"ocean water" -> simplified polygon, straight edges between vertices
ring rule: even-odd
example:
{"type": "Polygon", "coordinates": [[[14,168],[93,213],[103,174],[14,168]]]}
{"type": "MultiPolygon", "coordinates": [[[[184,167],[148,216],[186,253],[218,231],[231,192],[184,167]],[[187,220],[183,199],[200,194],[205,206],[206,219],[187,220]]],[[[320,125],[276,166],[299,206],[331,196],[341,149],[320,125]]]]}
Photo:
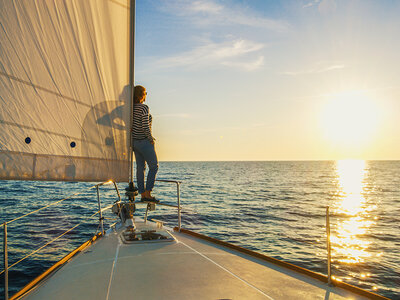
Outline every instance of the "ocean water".
{"type": "MultiPolygon", "coordinates": [[[[323,274],[327,274],[326,257],[326,206],[330,208],[332,255],[332,273],[337,279],[394,299],[400,299],[400,161],[290,161],[284,162],[161,162],[158,178],[181,180],[181,203],[183,207],[182,226],[189,229],[274,257],[323,274]]],[[[96,189],[89,189],[95,183],[78,183],[2,181],[0,185],[0,224],[62,199],[74,193],[80,193],[55,205],[8,224],[9,265],[13,264],[34,250],[41,247],[76,225],[81,224],[65,234],[40,251],[12,267],[9,272],[9,291],[13,294],[69,252],[90,238],[98,229],[98,216],[91,216],[98,209],[96,189]]],[[[154,193],[163,203],[176,204],[176,184],[157,182],[154,193]]],[[[157,206],[157,210],[150,213],[149,218],[163,219],[170,226],[177,226],[177,210],[157,206]]],[[[100,196],[103,208],[118,199],[113,185],[100,186],[100,196]]],[[[106,224],[112,224],[117,219],[110,213],[105,213],[106,224]]],[[[0,277],[0,299],[3,295],[4,273],[0,277]]],[[[144,216],[144,207],[138,206],[137,215],[144,216]]],[[[122,193],[127,184],[121,183],[117,185],[122,193]]],[[[0,239],[3,244],[3,226],[1,230],[0,239]]],[[[0,271],[4,267],[2,261],[0,271]]]]}

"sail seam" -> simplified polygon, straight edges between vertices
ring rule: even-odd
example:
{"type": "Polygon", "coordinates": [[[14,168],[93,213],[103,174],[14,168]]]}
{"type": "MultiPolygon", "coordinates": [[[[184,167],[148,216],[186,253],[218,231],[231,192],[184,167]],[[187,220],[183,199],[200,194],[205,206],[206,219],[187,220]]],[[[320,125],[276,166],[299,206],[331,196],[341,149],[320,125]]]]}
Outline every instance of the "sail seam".
{"type": "Polygon", "coordinates": [[[77,160],[94,160],[98,161],[117,162],[128,162],[128,160],[114,159],[108,159],[92,157],[77,156],[61,155],[40,154],[17,151],[1,150],[0,150],[0,154],[4,153],[17,154],[27,155],[31,156],[44,157],[49,157],[66,158],[72,160],[76,159],[77,160]]]}
{"type": "Polygon", "coordinates": [[[53,91],[47,88],[37,85],[25,80],[19,78],[14,76],[0,71],[0,75],[2,75],[8,78],[30,86],[39,90],[41,90],[60,97],[64,99],[72,101],[80,104],[87,107],[91,108],[92,106],[87,104],[83,102],[68,96],[62,94],[58,92],[53,91]]]}
{"type": "MultiPolygon", "coordinates": [[[[49,89],[35,84],[6,73],[0,71],[0,75],[4,76],[10,79],[24,84],[32,87],[38,90],[44,91],[64,99],[67,100],[77,103],[81,105],[90,108],[95,107],[86,103],[76,99],[69,96],[64,95],[58,92],[53,91],[49,89]]],[[[117,100],[112,99],[110,100],[104,99],[104,101],[119,101],[117,100]]],[[[102,110],[98,110],[105,113],[108,113],[108,111],[102,110]]]]}
{"type": "MultiPolygon", "coordinates": [[[[59,133],[46,130],[35,127],[25,125],[11,122],[3,120],[0,120],[0,123],[6,124],[7,125],[14,126],[19,128],[30,129],[44,133],[50,134],[63,137],[70,138],[76,140],[83,141],[91,143],[90,141],[89,141],[79,138],[59,133]]],[[[98,143],[93,143],[91,144],[96,144],[98,143]]],[[[100,145],[99,143],[98,145],[100,145]]]]}
{"type": "Polygon", "coordinates": [[[86,144],[94,145],[102,147],[105,145],[101,143],[98,143],[84,139],[59,133],[46,130],[35,127],[24,125],[16,123],[9,122],[4,120],[0,120],[0,123],[6,124],[7,125],[16,127],[21,128],[33,130],[44,133],[61,137],[68,138],[74,141],[78,141],[88,143],[86,144]]]}
{"type": "Polygon", "coordinates": [[[0,124],[1,123],[11,126],[14,126],[20,128],[35,130],[35,131],[53,135],[57,136],[62,137],[68,138],[75,141],[79,141],[84,142],[88,144],[99,146],[104,146],[104,144],[98,143],[84,139],[59,133],[46,130],[35,127],[25,125],[16,123],[9,122],[4,120],[0,120],[0,124]]]}

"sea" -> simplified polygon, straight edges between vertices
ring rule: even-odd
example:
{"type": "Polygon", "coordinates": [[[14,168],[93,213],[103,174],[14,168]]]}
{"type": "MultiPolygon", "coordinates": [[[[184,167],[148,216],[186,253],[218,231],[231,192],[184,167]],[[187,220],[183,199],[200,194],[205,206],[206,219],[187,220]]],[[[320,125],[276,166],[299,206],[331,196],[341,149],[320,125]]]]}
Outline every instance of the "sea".
{"type": "MultiPolygon", "coordinates": [[[[182,207],[182,227],[265,254],[322,274],[327,274],[327,253],[326,216],[329,211],[332,257],[332,274],[336,279],[393,299],[400,299],[400,161],[380,161],[343,160],[339,161],[295,161],[161,162],[157,179],[180,180],[180,199],[182,207]]],[[[97,193],[94,183],[61,182],[0,181],[0,223],[9,222],[7,227],[9,278],[9,294],[12,295],[71,251],[89,239],[99,230],[97,193]]],[[[153,194],[163,203],[175,205],[177,201],[177,188],[175,183],[157,182],[153,194]]],[[[164,220],[167,226],[177,226],[177,209],[158,205],[156,210],[149,213],[149,218],[164,220]]],[[[119,198],[113,183],[99,186],[101,207],[109,206],[119,198]]],[[[117,221],[116,216],[107,211],[104,215],[106,228],[117,221]]],[[[117,187],[123,199],[127,183],[118,183],[117,187]]],[[[136,216],[144,217],[145,207],[137,204],[136,216]]],[[[0,298],[4,296],[4,272],[0,277],[0,298]]],[[[4,242],[4,226],[0,226],[0,242],[4,242]]],[[[0,272],[4,269],[2,245],[0,272]]]]}

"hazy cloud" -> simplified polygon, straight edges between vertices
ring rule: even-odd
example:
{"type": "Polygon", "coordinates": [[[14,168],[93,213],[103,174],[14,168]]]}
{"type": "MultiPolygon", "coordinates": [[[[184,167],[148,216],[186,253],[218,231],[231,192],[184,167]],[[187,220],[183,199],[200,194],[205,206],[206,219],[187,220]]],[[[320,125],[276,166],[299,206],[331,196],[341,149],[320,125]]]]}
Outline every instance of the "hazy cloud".
{"type": "Polygon", "coordinates": [[[313,0],[315,1],[310,1],[303,5],[303,8],[308,8],[312,7],[317,6],[319,12],[324,15],[330,14],[336,11],[337,6],[336,1],[337,0],[313,0]]]}
{"type": "Polygon", "coordinates": [[[264,65],[264,56],[259,56],[256,60],[244,62],[236,61],[227,61],[220,63],[223,65],[231,67],[234,67],[245,70],[246,71],[252,71],[258,69],[262,66],[264,65]]]}
{"type": "Polygon", "coordinates": [[[221,133],[228,134],[232,134],[232,132],[236,133],[241,132],[248,132],[248,130],[251,130],[257,128],[266,127],[267,125],[263,123],[252,123],[254,124],[250,124],[247,126],[226,126],[222,127],[191,129],[185,129],[180,131],[181,134],[194,136],[192,135],[201,135],[207,133],[216,133],[221,137],[225,137],[221,133]]]}
{"type": "Polygon", "coordinates": [[[283,20],[278,20],[257,16],[256,12],[250,10],[242,7],[230,7],[226,5],[222,5],[218,0],[199,0],[195,1],[189,0],[170,0],[164,2],[162,9],[179,16],[190,18],[190,23],[200,26],[214,25],[240,25],[263,28],[270,30],[281,32],[288,30],[289,26],[288,22],[283,20]]]}
{"type": "Polygon", "coordinates": [[[194,13],[200,12],[204,12],[214,14],[218,13],[223,10],[223,6],[217,4],[210,1],[192,1],[188,7],[189,11],[190,10],[194,13]]]}
{"type": "Polygon", "coordinates": [[[341,64],[332,64],[324,66],[319,66],[312,68],[304,70],[294,71],[290,71],[282,72],[282,74],[287,75],[295,76],[297,75],[314,74],[327,72],[331,71],[345,68],[345,65],[341,64]]]}
{"type": "Polygon", "coordinates": [[[313,0],[315,1],[310,1],[304,5],[303,4],[303,8],[308,8],[313,6],[318,5],[318,4],[320,0],[313,0]]]}
{"type": "Polygon", "coordinates": [[[318,9],[320,13],[325,15],[328,14],[335,12],[337,7],[336,0],[323,0],[319,3],[318,8],[318,9]]]}
{"type": "Polygon", "coordinates": [[[176,118],[187,119],[191,117],[191,115],[189,114],[183,113],[179,113],[181,114],[164,114],[154,115],[158,118],[176,118]]]}
{"type": "Polygon", "coordinates": [[[254,60],[254,53],[262,49],[265,45],[241,39],[240,40],[236,40],[219,43],[215,43],[211,42],[205,45],[200,46],[189,51],[170,57],[164,58],[157,62],[157,65],[164,67],[197,67],[215,65],[220,65],[238,67],[244,70],[250,71],[258,68],[263,65],[264,58],[260,54],[256,60],[254,60]],[[252,54],[249,59],[248,54],[252,54]]]}
{"type": "Polygon", "coordinates": [[[304,7],[302,8],[306,8],[311,7],[315,4],[311,2],[309,3],[308,3],[302,6],[304,7]]]}

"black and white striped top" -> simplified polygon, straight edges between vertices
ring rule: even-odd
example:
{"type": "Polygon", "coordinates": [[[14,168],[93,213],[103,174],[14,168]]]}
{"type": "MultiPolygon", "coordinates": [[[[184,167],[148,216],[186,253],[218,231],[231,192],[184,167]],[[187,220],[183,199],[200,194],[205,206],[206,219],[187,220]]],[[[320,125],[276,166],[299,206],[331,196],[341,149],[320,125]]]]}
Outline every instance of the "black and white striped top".
{"type": "Polygon", "coordinates": [[[133,107],[133,127],[132,134],[133,140],[140,140],[147,139],[151,141],[155,140],[152,134],[152,117],[149,111],[148,106],[142,103],[135,103],[133,107]]]}

